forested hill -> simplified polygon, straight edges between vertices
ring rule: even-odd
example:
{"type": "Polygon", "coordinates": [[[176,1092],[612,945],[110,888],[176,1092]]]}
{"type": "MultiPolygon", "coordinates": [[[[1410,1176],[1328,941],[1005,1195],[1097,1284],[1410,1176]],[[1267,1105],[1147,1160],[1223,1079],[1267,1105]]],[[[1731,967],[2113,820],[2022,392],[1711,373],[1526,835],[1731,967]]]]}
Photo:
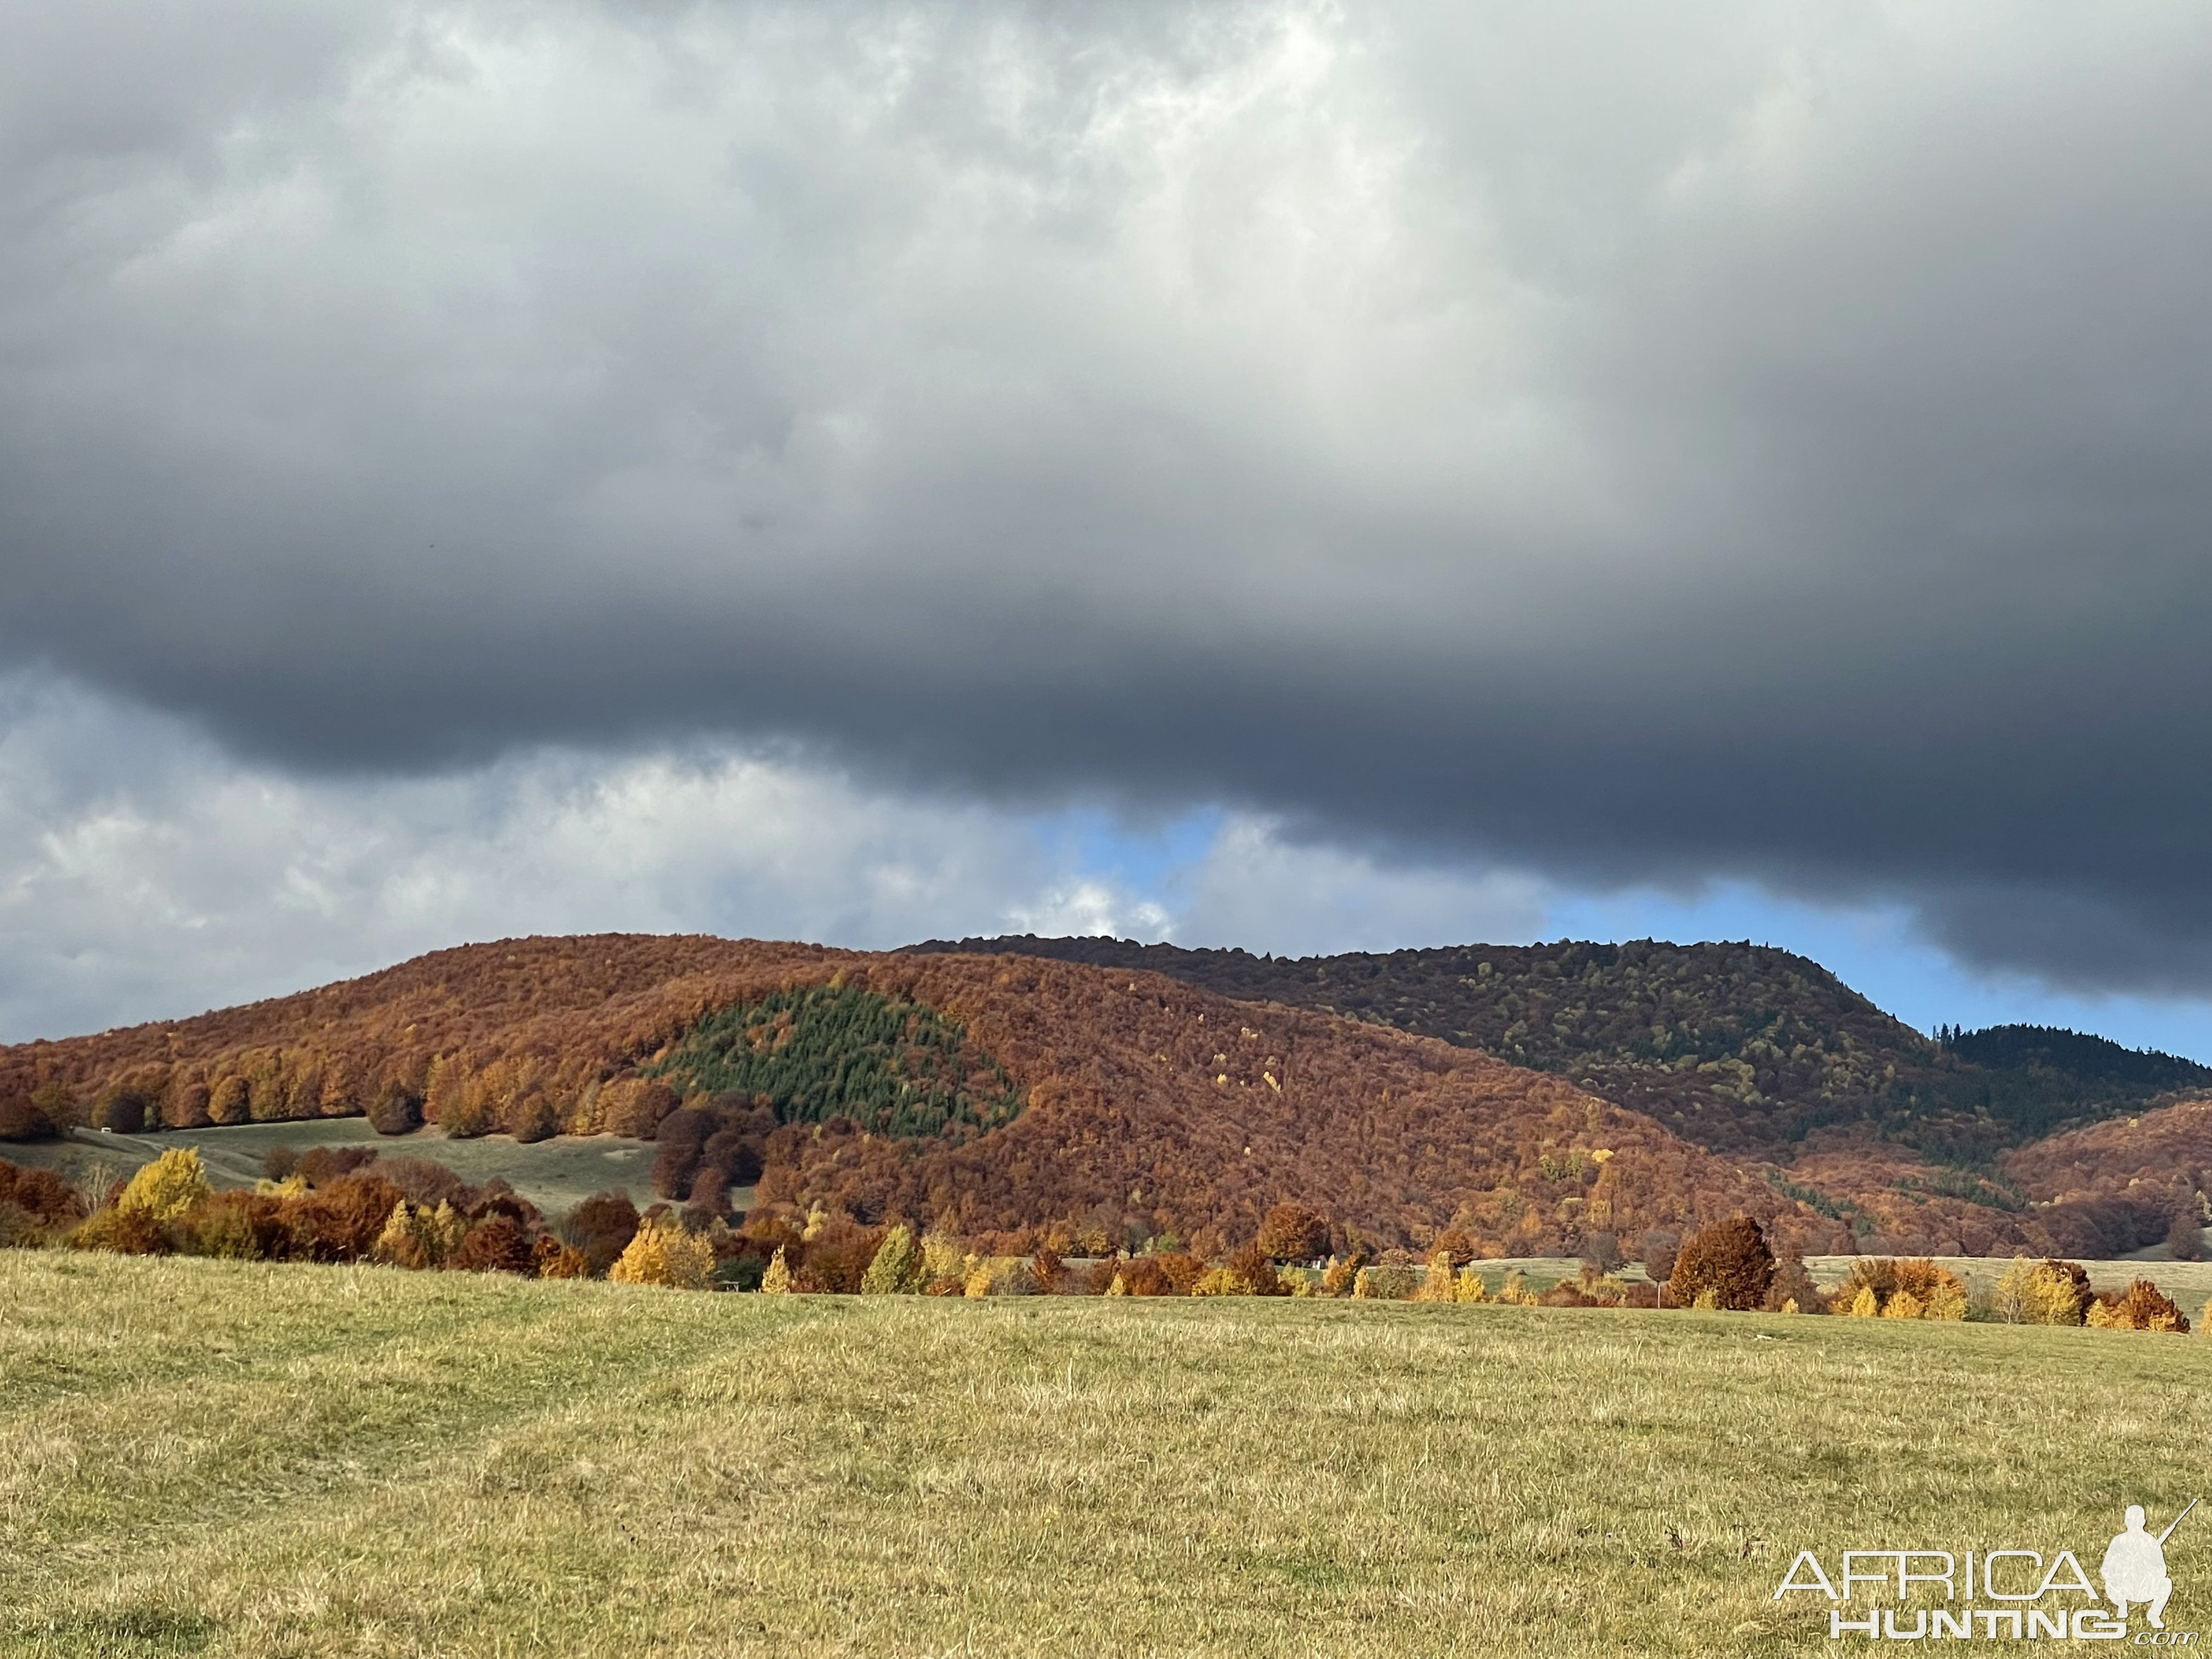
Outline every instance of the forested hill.
{"type": "Polygon", "coordinates": [[[1749,1212],[1794,1248],[1887,1254],[2114,1255],[2158,1241],[2203,1212],[2212,1182],[2212,1097],[2026,1143],[2037,1121],[2136,1105],[2175,1066],[2048,1033],[1993,1036],[1996,1067],[1917,1036],[1800,957],[1735,945],[1484,947],[1292,963],[1093,941],[977,940],[996,954],[862,953],[789,943],[603,934],[501,941],[441,951],[360,979],[192,1018],[0,1048],[0,1142],[111,1131],[125,1136],[359,1115],[393,1138],[614,1134],[655,1140],[655,1188],[705,1224],[730,1218],[733,1190],[750,1186],[761,1217],[803,1231],[819,1212],[866,1226],[903,1217],[1019,1255],[1057,1227],[1089,1253],[1172,1237],[1217,1255],[1286,1200],[1323,1214],[1346,1244],[1509,1255],[1574,1253],[1597,1232],[1632,1237],[1749,1212]],[[1979,1135],[1977,1169],[1956,1152],[1979,1135]]]}
{"type": "Polygon", "coordinates": [[[1325,1010],[1485,1050],[1516,1064],[1568,1076],[1604,1098],[1652,1115],[1708,1148],[1785,1160],[1816,1130],[1869,1130],[1947,1160],[1977,1162],[2069,1122],[2139,1110],[2163,1094],[2212,1085],[2212,1068],[2070,1033],[2008,1026],[1939,1043],[1902,1024],[1808,958],[1750,943],[1484,945],[1291,959],[1093,938],[1042,939],[1026,935],[919,944],[913,951],[1011,952],[1162,973],[1230,997],[1325,1010]]]}
{"type": "Polygon", "coordinates": [[[1982,1070],[2048,1071],[2148,1094],[2203,1087],[2212,1079],[2212,1067],[2159,1051],[2130,1049],[2109,1039],[2063,1029],[2021,1024],[2004,1024],[1978,1030],[1942,1033],[1943,1046],[1953,1055],[1982,1070]]]}
{"type": "Polygon", "coordinates": [[[1172,1236],[1210,1253],[1252,1237],[1271,1206],[1291,1200],[1378,1248],[1419,1247],[1455,1231],[1474,1254],[1516,1256],[1577,1250],[1591,1230],[1628,1236],[1751,1213],[1809,1250],[1849,1243],[1838,1219],[1651,1122],[1546,1076],[1449,1045],[1304,1009],[1242,1004],[1161,976],[1036,959],[865,954],[797,944],[605,935],[508,940],[441,951],[356,981],[184,1020],[0,1048],[0,1141],[91,1128],[131,1134],[354,1115],[403,1140],[428,1121],[445,1138],[613,1134],[655,1139],[659,1190],[709,1217],[725,1214],[732,1187],[753,1184],[759,1208],[802,1227],[817,1209],[871,1226],[900,1217],[1023,1252],[1037,1229],[1058,1225],[1101,1249],[1172,1236]]]}

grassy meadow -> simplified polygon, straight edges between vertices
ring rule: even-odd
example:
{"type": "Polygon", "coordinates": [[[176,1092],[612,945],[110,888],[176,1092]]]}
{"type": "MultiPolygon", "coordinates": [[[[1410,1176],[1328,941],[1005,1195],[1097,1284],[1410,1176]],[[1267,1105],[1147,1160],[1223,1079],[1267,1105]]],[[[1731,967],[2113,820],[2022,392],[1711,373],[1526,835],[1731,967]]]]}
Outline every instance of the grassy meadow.
{"type": "MultiPolygon", "coordinates": [[[[370,1146],[388,1158],[421,1158],[442,1164],[472,1185],[502,1177],[522,1197],[550,1215],[559,1216],[596,1192],[624,1189],[641,1208],[654,1200],[650,1180],[656,1149],[652,1142],[608,1135],[587,1137],[556,1136],[526,1144],[502,1133],[449,1139],[434,1125],[398,1138],[380,1135],[362,1116],[273,1122],[127,1135],[83,1129],[64,1140],[0,1144],[0,1157],[21,1165],[58,1169],[83,1187],[96,1188],[125,1177],[171,1147],[198,1148],[212,1183],[219,1188],[253,1185],[269,1152],[282,1145],[295,1148],[370,1146]]],[[[747,1188],[732,1196],[743,1209],[747,1188]]]]}
{"type": "MultiPolygon", "coordinates": [[[[0,1250],[0,1652],[13,1656],[268,1655],[1772,1655],[1827,1650],[1824,1602],[1768,1599],[1796,1548],[1899,1544],[2100,1550],[2129,1501],[2168,1515],[2188,1495],[2212,1421],[2212,1345],[2193,1338],[2060,1329],[1696,1314],[1267,1300],[813,1298],[701,1294],[473,1275],[0,1250]]],[[[2172,1628],[2212,1620],[2212,1526],[2173,1540],[2172,1628]]]]}

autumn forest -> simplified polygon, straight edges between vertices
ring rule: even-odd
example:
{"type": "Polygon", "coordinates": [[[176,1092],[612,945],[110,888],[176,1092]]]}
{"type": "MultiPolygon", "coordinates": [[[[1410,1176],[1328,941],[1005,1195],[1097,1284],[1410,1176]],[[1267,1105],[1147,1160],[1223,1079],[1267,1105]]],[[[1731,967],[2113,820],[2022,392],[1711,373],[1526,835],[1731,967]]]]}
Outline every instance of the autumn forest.
{"type": "MultiPolygon", "coordinates": [[[[1455,994],[1437,963],[1421,963],[1403,1030],[1368,1006],[1336,1010],[1291,993],[1333,972],[1246,958],[1206,989],[1185,963],[1075,960],[1002,940],[991,955],[939,947],[886,956],[702,937],[603,936],[516,940],[443,951],[357,980],[198,1018],[0,1049],[0,1138],[24,1140],[83,1127],[131,1132],[362,1115],[396,1142],[425,1121],[453,1137],[615,1134],[658,1142],[657,1191],[698,1220],[735,1218],[735,1194],[748,1192],[753,1229],[908,1226],[980,1240],[987,1251],[1112,1253],[1169,1239],[1201,1261],[1247,1246],[1282,1205],[1322,1218],[1327,1250],[1480,1258],[1574,1255],[1748,1216],[1787,1254],[2114,1255],[2200,1223],[2212,1120],[2189,1063],[2140,1056],[2129,1076],[2080,1085],[2049,1060],[2009,1117],[1983,1097],[2004,1071],[1921,1038],[1904,1094],[1879,1011],[1818,995],[1737,994],[1738,1050],[1779,1052],[1765,1090],[1728,1087],[1752,1062],[1711,1048],[1728,989],[1691,954],[1519,966],[1519,993],[1497,963],[1455,994]],[[1704,998],[1680,1040],[1658,1034],[1563,1054],[1574,1030],[1626,1031],[1606,1000],[1688,1002],[1704,998]],[[1522,1015],[1489,1036],[1512,1064],[1421,1014],[1452,995],[1516,1000],[1522,1015]],[[1793,1088],[1790,1066],[1833,1079],[1849,1063],[1870,1079],[1863,1090],[1793,1088]],[[1538,1021],[1571,990],[1575,1019],[1538,1021]],[[1656,1064],[1675,1045],[1691,1063],[1656,1064]]],[[[536,1222],[517,1213],[518,1248],[537,1249],[536,1222]]]]}

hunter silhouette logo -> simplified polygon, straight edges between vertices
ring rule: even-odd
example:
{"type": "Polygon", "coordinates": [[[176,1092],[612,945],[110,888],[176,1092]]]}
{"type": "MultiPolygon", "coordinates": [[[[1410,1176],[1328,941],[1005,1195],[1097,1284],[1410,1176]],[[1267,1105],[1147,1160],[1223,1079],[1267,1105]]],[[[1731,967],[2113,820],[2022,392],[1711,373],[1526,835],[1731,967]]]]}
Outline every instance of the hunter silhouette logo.
{"type": "Polygon", "coordinates": [[[2197,1632],[2166,1632],[2163,1616],[2174,1588],[2166,1558],[2166,1544],[2200,1500],[2193,1498],[2160,1532],[2151,1533],[2143,1505],[2127,1506],[2122,1531],[2112,1537],[2099,1565],[2101,1594],[2072,1549],[2050,1556],[2025,1547],[1957,1552],[1927,1549],[1856,1549],[1842,1552],[1839,1572],[1832,1579],[1816,1551],[1801,1549],[1772,1597],[1778,1602],[1794,1593],[1812,1593],[1828,1600],[1831,1639],[1856,1634],[1874,1639],[1914,1640],[1927,1638],[2127,1640],[2131,1611],[2140,1609],[2149,1627],[2132,1637],[2136,1646],[2191,1646],[2197,1642],[2197,1632]]]}
{"type": "Polygon", "coordinates": [[[2118,1618],[2127,1619],[2130,1602],[2147,1603],[2148,1624],[2154,1629],[2163,1629],[2163,1612],[2173,1588],[2165,1564],[2163,1545],[2198,1500],[2193,1498],[2179,1516],[2154,1538],[2146,1531],[2146,1512],[2141,1505],[2130,1505],[2124,1513],[2125,1530],[2113,1538],[2102,1559],[2100,1572],[2107,1598],[2114,1604],[2118,1618]]]}

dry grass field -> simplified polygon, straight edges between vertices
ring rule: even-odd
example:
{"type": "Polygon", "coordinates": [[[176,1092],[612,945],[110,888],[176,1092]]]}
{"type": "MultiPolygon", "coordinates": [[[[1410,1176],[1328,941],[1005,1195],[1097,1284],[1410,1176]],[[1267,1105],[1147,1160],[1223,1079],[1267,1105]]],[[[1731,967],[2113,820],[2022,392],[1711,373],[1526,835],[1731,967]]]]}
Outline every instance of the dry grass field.
{"type": "MultiPolygon", "coordinates": [[[[2099,1549],[2128,1501],[2169,1514],[2192,1489],[2212,1420],[2212,1344],[2169,1335],[1826,1319],[1297,1301],[941,1300],[717,1296],[469,1275],[0,1251],[0,1651],[11,1656],[280,1655],[1772,1655],[1828,1650],[1823,1603],[1768,1599],[1796,1549],[1891,1542],[2099,1549]]],[[[2212,1527],[2176,1537],[2172,1627],[2212,1624],[2212,1527]]]]}

